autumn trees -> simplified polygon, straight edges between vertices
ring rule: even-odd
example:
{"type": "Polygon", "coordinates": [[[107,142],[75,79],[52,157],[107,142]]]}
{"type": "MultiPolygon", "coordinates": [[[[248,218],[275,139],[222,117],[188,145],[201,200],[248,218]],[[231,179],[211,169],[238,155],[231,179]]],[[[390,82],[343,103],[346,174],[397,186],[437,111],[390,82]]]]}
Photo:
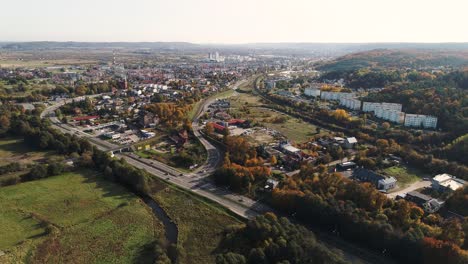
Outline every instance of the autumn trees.
{"type": "Polygon", "coordinates": [[[228,185],[235,190],[240,191],[248,191],[249,193],[252,191],[251,186],[256,182],[263,181],[270,176],[271,172],[269,168],[263,165],[264,162],[262,158],[257,157],[257,153],[254,147],[250,145],[244,137],[236,136],[227,136],[225,141],[226,147],[226,154],[223,162],[223,166],[217,170],[214,174],[215,179],[218,184],[228,185]]]}
{"type": "MultiPolygon", "coordinates": [[[[447,249],[440,248],[440,254],[447,254],[442,251],[450,248],[449,254],[454,254],[452,258],[458,260],[450,263],[462,263],[457,261],[466,259],[466,245],[464,238],[468,226],[466,222],[444,220],[436,215],[428,215],[419,207],[412,203],[402,200],[396,201],[389,199],[369,184],[356,182],[343,177],[336,173],[329,173],[318,167],[304,166],[300,173],[284,181],[281,187],[272,191],[272,203],[275,208],[294,215],[306,223],[335,229],[344,237],[379,251],[384,251],[403,262],[414,263],[424,263],[424,257],[419,254],[401,254],[410,250],[417,252],[423,251],[422,242],[426,237],[440,241],[447,249]]],[[[438,245],[433,250],[437,251],[438,245]]]]}
{"type": "Polygon", "coordinates": [[[274,263],[287,263],[296,264],[319,263],[346,263],[338,253],[332,251],[326,246],[317,241],[313,233],[302,226],[293,224],[285,218],[277,218],[273,213],[267,213],[250,221],[243,227],[232,228],[226,235],[221,247],[221,252],[216,259],[216,264],[239,263],[259,264],[274,263]]]}
{"type": "Polygon", "coordinates": [[[183,125],[187,123],[187,112],[191,109],[191,105],[186,104],[164,103],[153,103],[145,106],[145,110],[157,115],[160,119],[160,122],[169,126],[179,126],[183,125]]]}

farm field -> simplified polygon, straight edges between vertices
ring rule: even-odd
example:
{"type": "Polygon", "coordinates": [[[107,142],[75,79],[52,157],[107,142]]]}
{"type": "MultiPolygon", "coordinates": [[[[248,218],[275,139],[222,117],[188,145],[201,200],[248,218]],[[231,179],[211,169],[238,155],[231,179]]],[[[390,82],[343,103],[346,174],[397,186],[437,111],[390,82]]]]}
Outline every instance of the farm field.
{"type": "Polygon", "coordinates": [[[171,186],[168,186],[163,189],[159,189],[153,196],[158,203],[165,209],[170,218],[174,220],[178,227],[179,231],[178,246],[183,248],[183,253],[180,258],[180,263],[215,263],[216,249],[221,241],[223,236],[223,232],[227,226],[242,224],[242,222],[232,216],[223,208],[211,202],[171,186]]]}
{"type": "Polygon", "coordinates": [[[0,250],[7,254],[0,257],[0,263],[132,263],[136,262],[141,263],[152,259],[145,257],[148,253],[145,249],[155,241],[162,237],[164,230],[162,224],[154,218],[149,208],[137,197],[120,186],[102,179],[93,171],[84,170],[76,173],[68,173],[41,180],[0,188],[0,238],[0,250]]]}

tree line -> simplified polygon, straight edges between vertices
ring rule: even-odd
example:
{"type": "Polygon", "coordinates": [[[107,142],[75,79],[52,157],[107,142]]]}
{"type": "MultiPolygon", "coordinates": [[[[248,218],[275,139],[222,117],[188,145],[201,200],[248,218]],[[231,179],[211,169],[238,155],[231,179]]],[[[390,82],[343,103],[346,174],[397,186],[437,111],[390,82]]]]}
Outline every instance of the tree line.
{"type": "Polygon", "coordinates": [[[271,263],[296,264],[319,263],[342,264],[346,263],[340,255],[317,241],[314,234],[305,227],[291,223],[286,217],[279,218],[271,212],[249,221],[245,226],[236,226],[228,227],[220,246],[218,249],[219,253],[216,258],[216,264],[266,264],[271,263]]]}

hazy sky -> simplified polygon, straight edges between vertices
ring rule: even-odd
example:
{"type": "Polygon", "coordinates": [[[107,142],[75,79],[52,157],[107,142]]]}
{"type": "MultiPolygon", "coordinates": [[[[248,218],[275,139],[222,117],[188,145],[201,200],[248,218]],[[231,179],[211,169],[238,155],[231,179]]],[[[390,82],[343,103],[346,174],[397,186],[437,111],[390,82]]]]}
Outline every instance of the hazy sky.
{"type": "Polygon", "coordinates": [[[297,0],[114,0],[2,0],[0,6],[2,10],[0,18],[0,41],[13,41],[48,40],[55,41],[184,41],[200,43],[297,42],[468,42],[468,0],[297,0]]]}

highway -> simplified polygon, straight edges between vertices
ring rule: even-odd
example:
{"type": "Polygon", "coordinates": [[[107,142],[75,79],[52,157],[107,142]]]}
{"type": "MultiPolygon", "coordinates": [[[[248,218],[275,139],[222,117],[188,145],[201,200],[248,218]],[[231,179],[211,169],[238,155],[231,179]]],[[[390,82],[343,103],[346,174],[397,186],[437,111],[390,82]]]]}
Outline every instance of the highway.
{"type": "MultiPolygon", "coordinates": [[[[122,158],[128,163],[138,168],[146,170],[149,173],[161,179],[169,182],[181,188],[192,191],[217,203],[225,207],[242,218],[250,219],[266,212],[277,212],[267,205],[263,203],[235,193],[224,187],[216,186],[209,177],[221,162],[221,155],[220,151],[202,136],[198,122],[200,116],[206,111],[208,107],[216,98],[211,98],[204,101],[194,119],[192,125],[194,134],[200,141],[207,150],[207,159],[205,163],[195,171],[190,173],[185,173],[166,164],[157,161],[142,158],[132,153],[125,152],[119,153],[115,151],[122,147],[91,135],[69,125],[61,123],[55,116],[55,110],[62,106],[75,100],[83,100],[84,96],[79,98],[69,99],[57,102],[45,109],[41,114],[41,118],[49,118],[53,127],[63,132],[86,138],[99,149],[103,151],[110,152],[114,151],[115,157],[122,158]]],[[[337,248],[343,251],[345,259],[353,262],[366,263],[394,263],[380,255],[347,242],[342,239],[319,230],[314,230],[318,238],[331,247],[337,248]]],[[[234,89],[247,80],[242,80],[233,85],[232,89],[234,89]]],[[[97,97],[103,94],[87,96],[88,97],[97,97]]]]}

